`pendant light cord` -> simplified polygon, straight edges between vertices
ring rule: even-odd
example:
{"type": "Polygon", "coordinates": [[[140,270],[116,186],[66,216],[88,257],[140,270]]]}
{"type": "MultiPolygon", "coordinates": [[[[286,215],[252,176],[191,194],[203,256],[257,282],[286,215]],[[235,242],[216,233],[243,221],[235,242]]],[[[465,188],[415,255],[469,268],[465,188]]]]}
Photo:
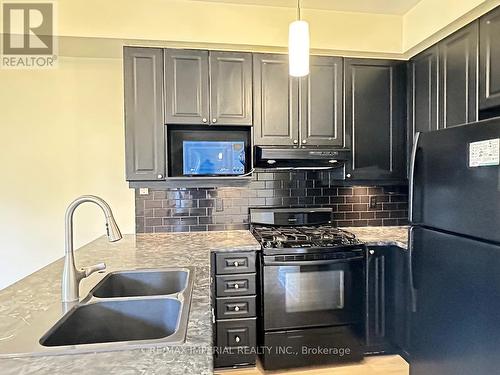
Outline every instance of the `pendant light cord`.
{"type": "Polygon", "coordinates": [[[300,0],[297,0],[297,14],[298,20],[301,20],[301,13],[300,0]]]}

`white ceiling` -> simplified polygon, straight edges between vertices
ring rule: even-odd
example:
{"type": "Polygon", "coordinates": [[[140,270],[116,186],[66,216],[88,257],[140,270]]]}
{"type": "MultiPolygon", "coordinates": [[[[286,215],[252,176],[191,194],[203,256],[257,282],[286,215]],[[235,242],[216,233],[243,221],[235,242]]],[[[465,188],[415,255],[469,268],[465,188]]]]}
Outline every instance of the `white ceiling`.
{"type": "MultiPolygon", "coordinates": [[[[403,15],[422,0],[301,0],[301,7],[311,9],[330,10],[352,12],[359,12],[384,14],[403,15]]],[[[295,8],[297,5],[297,0],[195,0],[198,1],[203,1],[252,5],[258,5],[284,7],[290,7],[295,8]]]]}

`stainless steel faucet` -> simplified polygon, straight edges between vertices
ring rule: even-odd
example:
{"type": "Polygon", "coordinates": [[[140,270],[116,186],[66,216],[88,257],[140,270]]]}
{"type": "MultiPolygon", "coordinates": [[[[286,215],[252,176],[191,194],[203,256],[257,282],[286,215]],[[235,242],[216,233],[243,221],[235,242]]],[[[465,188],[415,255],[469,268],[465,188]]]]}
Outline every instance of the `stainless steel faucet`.
{"type": "Polygon", "coordinates": [[[122,236],[113,216],[110,206],[102,199],[96,196],[88,195],[84,195],[73,201],[67,208],[65,216],[65,255],[64,268],[62,278],[62,300],[63,304],[74,303],[79,301],[79,285],[81,280],[89,276],[94,272],[103,270],[107,267],[103,262],[86,268],[77,269],[75,265],[73,246],[73,215],[76,208],[82,203],[89,202],[97,204],[103,211],[105,215],[107,236],[110,242],[114,242],[120,240],[122,236]]]}

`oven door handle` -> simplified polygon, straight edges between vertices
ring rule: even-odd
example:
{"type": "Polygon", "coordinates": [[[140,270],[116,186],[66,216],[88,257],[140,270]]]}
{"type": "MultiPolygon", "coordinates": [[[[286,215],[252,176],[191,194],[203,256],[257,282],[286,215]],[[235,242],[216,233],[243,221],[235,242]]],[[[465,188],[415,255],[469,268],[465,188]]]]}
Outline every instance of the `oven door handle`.
{"type": "Polygon", "coordinates": [[[308,266],[327,265],[343,263],[354,261],[364,260],[364,256],[359,256],[342,259],[321,260],[301,261],[264,261],[264,266],[308,266]]]}

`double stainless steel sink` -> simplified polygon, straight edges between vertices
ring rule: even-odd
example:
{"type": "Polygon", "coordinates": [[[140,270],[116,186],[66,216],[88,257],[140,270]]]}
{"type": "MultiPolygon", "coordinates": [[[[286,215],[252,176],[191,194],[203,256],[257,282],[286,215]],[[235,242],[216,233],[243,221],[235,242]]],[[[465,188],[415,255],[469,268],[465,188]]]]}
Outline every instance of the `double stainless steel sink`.
{"type": "Polygon", "coordinates": [[[194,268],[171,268],[112,272],[106,275],[88,294],[83,300],[70,309],[40,337],[27,347],[21,347],[30,342],[20,332],[11,344],[12,353],[4,353],[3,344],[0,348],[0,355],[65,354],[138,348],[181,343],[185,340],[189,316],[189,311],[194,278],[194,268]]]}

